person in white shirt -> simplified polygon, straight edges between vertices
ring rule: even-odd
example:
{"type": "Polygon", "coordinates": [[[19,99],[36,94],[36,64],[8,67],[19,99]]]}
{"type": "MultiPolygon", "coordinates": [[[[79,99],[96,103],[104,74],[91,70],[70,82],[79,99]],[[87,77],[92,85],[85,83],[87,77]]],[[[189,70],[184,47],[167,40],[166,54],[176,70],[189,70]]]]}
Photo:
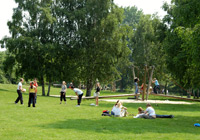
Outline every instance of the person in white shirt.
{"type": "Polygon", "coordinates": [[[156,114],[154,108],[150,105],[152,104],[147,103],[149,104],[146,105],[147,107],[144,113],[145,114],[140,115],[139,118],[151,119],[155,119],[156,118],[156,114]]]}
{"type": "Polygon", "coordinates": [[[19,83],[18,84],[17,90],[18,96],[18,97],[15,102],[16,105],[19,101],[20,99],[20,101],[23,106],[23,99],[22,92],[25,90],[22,88],[22,84],[24,80],[22,79],[24,78],[21,78],[19,83]]]}
{"type": "Polygon", "coordinates": [[[74,88],[74,86],[71,86],[71,88],[75,93],[77,96],[77,104],[78,102],[77,107],[81,106],[80,105],[83,94],[83,91],[77,88],[74,88]]]}
{"type": "Polygon", "coordinates": [[[121,102],[120,103],[119,99],[113,107],[111,113],[111,115],[114,115],[116,117],[126,117],[128,113],[127,110],[127,108],[123,106],[121,102]]]}

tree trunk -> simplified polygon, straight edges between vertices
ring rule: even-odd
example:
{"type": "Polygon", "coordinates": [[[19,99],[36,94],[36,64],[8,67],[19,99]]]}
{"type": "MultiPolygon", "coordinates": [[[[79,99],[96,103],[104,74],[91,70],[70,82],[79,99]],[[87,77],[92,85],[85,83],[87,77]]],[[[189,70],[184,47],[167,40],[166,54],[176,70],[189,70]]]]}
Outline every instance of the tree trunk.
{"type": "Polygon", "coordinates": [[[147,65],[145,65],[144,72],[144,76],[143,83],[144,83],[143,90],[142,99],[144,102],[144,96],[146,93],[146,77],[147,69],[147,65]]]}
{"type": "Polygon", "coordinates": [[[197,95],[197,99],[199,99],[199,90],[198,88],[197,95]]]}
{"type": "Polygon", "coordinates": [[[47,95],[48,97],[50,94],[50,90],[51,84],[51,80],[49,80],[48,90],[47,95]]]}
{"type": "Polygon", "coordinates": [[[167,82],[166,80],[165,87],[165,95],[167,95],[167,82]]]}
{"type": "Polygon", "coordinates": [[[45,96],[45,87],[44,78],[45,77],[41,76],[41,80],[42,88],[42,96],[45,96]]]}
{"type": "Polygon", "coordinates": [[[150,92],[150,86],[152,82],[152,78],[154,70],[154,66],[152,66],[152,70],[151,73],[148,84],[147,91],[146,100],[148,100],[149,90],[150,92]]]}
{"type": "Polygon", "coordinates": [[[86,97],[91,96],[91,92],[93,87],[93,84],[91,80],[88,80],[87,82],[87,86],[86,97]]]}

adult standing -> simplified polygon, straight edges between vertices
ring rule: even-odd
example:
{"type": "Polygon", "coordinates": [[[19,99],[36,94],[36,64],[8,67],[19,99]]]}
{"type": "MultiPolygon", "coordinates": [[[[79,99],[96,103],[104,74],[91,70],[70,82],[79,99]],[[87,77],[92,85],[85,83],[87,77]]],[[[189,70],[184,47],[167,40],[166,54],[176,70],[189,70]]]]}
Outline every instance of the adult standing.
{"type": "Polygon", "coordinates": [[[22,92],[25,91],[22,87],[22,84],[24,80],[25,79],[21,78],[19,83],[18,84],[18,85],[17,89],[18,97],[15,102],[16,105],[19,101],[20,99],[20,101],[23,106],[23,99],[22,92]]]}
{"type": "Polygon", "coordinates": [[[66,90],[67,88],[65,80],[64,82],[63,80],[60,94],[60,104],[62,104],[62,99],[64,99],[66,105],[66,90]]]}
{"type": "MultiPolygon", "coordinates": [[[[37,78],[34,78],[34,84],[33,84],[35,87],[35,96],[34,101],[35,99],[35,103],[36,105],[37,97],[37,86],[38,88],[37,78]]],[[[33,103],[33,100],[31,100],[31,103],[33,103]]],[[[31,83],[32,83],[31,81],[30,85],[31,87],[31,83]]]]}
{"type": "Polygon", "coordinates": [[[80,107],[81,99],[82,101],[83,91],[77,88],[74,88],[73,84],[71,87],[71,88],[75,93],[77,96],[77,104],[78,102],[77,107],[80,107]]]}
{"type": "Polygon", "coordinates": [[[31,82],[31,84],[29,88],[29,97],[28,106],[29,108],[32,100],[33,102],[33,107],[35,107],[35,101],[36,91],[36,87],[34,86],[34,82],[31,82]]]}
{"type": "Polygon", "coordinates": [[[138,99],[138,94],[137,96],[138,92],[138,82],[139,80],[136,76],[134,80],[135,90],[135,96],[136,94],[135,98],[138,99]]]}
{"type": "Polygon", "coordinates": [[[160,89],[159,83],[157,79],[155,77],[154,80],[151,82],[155,84],[154,88],[152,89],[154,89],[154,93],[156,93],[157,94],[159,89],[160,89]]]}
{"type": "Polygon", "coordinates": [[[96,100],[96,106],[98,106],[98,98],[100,94],[100,83],[97,83],[96,86],[97,86],[95,94],[96,100]]]}

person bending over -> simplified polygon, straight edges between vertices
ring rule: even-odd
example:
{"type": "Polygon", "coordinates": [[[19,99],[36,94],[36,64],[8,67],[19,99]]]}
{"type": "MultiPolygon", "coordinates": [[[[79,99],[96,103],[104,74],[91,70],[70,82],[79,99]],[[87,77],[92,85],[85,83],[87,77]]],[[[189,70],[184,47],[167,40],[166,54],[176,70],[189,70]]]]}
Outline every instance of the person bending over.
{"type": "Polygon", "coordinates": [[[71,88],[75,93],[77,96],[77,104],[78,102],[77,107],[79,107],[80,106],[83,94],[83,91],[77,88],[74,88],[74,86],[71,86],[71,88]]]}

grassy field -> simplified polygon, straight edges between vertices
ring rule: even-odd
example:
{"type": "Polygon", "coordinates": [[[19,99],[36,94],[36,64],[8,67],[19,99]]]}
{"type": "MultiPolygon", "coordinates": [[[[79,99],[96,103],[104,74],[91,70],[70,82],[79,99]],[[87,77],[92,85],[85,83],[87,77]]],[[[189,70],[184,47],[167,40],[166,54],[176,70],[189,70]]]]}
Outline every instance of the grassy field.
{"type": "MultiPolygon", "coordinates": [[[[101,140],[145,140],[143,139],[154,140],[160,139],[167,140],[200,140],[200,127],[193,127],[194,123],[200,123],[200,103],[195,102],[191,105],[176,105],[160,104],[158,105],[152,104],[155,109],[157,114],[172,114],[176,117],[172,119],[158,119],[152,120],[138,119],[134,119],[130,116],[123,118],[105,117],[101,116],[102,110],[106,109],[111,110],[113,103],[105,102],[100,102],[98,107],[89,105],[95,101],[93,100],[83,100],[81,106],[82,107],[75,107],[76,101],[67,99],[67,104],[59,104],[59,98],[38,96],[36,108],[28,108],[28,93],[23,93],[24,105],[14,104],[14,102],[17,97],[16,89],[18,85],[4,85],[0,84],[0,140],[94,140],[92,139],[101,140]]],[[[145,104],[128,104],[123,104],[128,108],[128,112],[136,114],[139,106],[145,108],[145,104]]],[[[59,94],[60,88],[52,88],[51,94],[59,94]]],[[[68,90],[67,94],[75,95],[72,91],[68,90]]],[[[41,87],[39,87],[38,94],[41,94],[41,87]]],[[[22,87],[28,89],[27,85],[22,87]]],[[[107,92],[101,94],[112,94],[107,92]]]]}

